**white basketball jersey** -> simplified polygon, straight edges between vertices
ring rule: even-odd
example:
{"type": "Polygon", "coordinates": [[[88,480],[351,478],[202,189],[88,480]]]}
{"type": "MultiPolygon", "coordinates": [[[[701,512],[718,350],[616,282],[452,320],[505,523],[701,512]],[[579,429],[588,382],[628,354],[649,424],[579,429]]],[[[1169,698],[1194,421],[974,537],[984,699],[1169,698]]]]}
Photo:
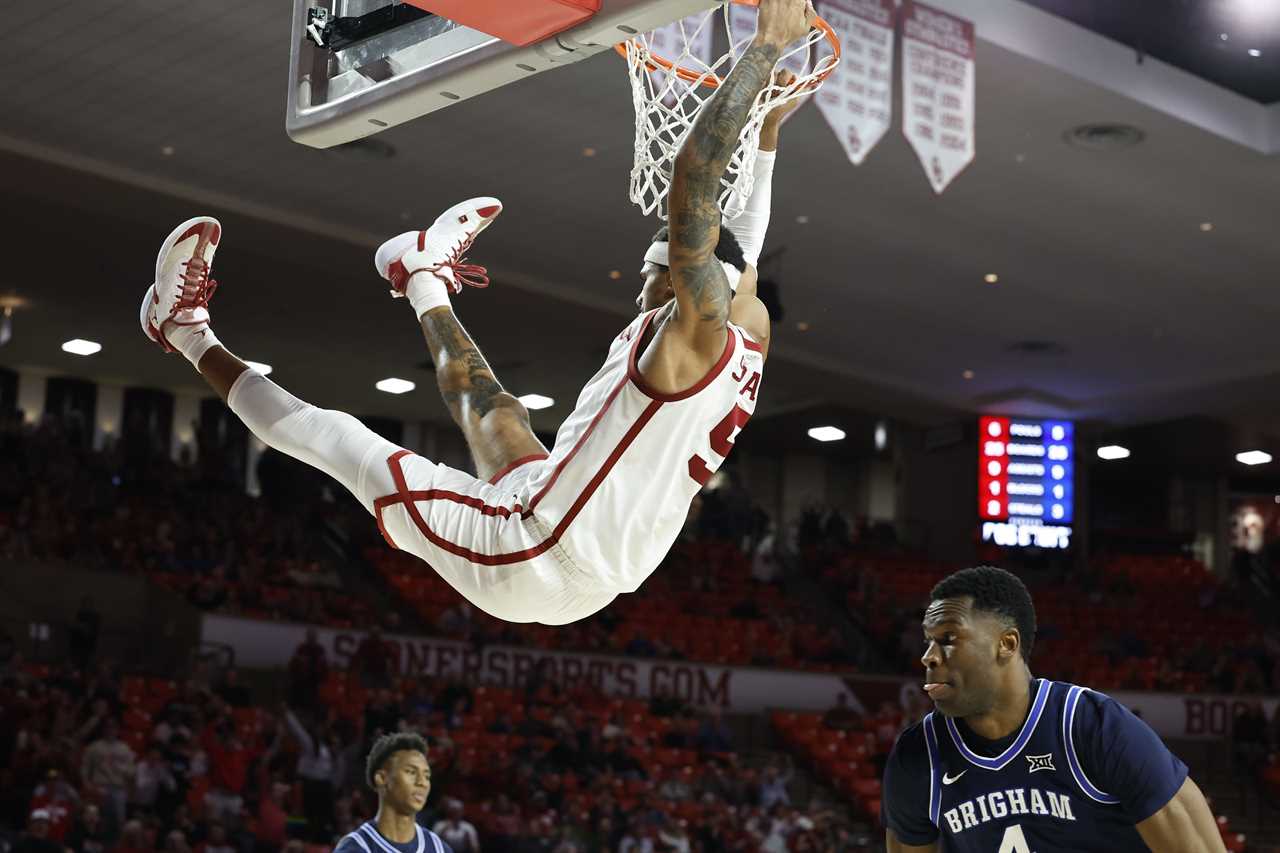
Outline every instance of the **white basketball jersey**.
{"type": "Polygon", "coordinates": [[[554,527],[553,534],[578,566],[618,592],[633,592],[664,558],[683,527],[692,499],[730,453],[735,439],[756,408],[764,364],[763,349],[740,328],[730,323],[723,354],[702,380],[684,392],[667,396],[648,387],[637,365],[640,344],[660,308],[641,315],[614,340],[603,367],[582,390],[574,411],[560,427],[551,456],[533,472],[524,494],[532,496],[527,508],[554,527]]]}

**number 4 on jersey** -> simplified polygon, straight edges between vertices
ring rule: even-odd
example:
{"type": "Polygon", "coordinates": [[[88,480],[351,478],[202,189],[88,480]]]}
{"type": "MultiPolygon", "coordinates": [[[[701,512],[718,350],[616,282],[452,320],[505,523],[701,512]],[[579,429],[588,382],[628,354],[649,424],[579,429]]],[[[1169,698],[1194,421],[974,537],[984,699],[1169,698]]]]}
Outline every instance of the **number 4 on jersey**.
{"type": "Polygon", "coordinates": [[[1020,825],[1016,824],[1007,828],[1003,837],[998,853],[1033,853],[1030,848],[1022,830],[1020,825]]]}

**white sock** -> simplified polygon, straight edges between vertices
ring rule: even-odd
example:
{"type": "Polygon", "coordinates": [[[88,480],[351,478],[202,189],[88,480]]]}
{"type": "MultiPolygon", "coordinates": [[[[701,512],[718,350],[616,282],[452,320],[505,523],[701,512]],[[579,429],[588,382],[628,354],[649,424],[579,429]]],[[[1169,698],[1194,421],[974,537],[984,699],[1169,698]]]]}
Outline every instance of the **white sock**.
{"type": "Polygon", "coordinates": [[[188,326],[170,325],[166,331],[166,337],[171,346],[183,354],[197,369],[200,360],[207,351],[213,347],[222,345],[207,323],[198,325],[188,326]]]}
{"type": "Polygon", "coordinates": [[[406,295],[415,312],[415,316],[419,318],[428,311],[440,307],[451,306],[449,295],[449,286],[434,272],[420,271],[411,276],[406,287],[406,295]]]}

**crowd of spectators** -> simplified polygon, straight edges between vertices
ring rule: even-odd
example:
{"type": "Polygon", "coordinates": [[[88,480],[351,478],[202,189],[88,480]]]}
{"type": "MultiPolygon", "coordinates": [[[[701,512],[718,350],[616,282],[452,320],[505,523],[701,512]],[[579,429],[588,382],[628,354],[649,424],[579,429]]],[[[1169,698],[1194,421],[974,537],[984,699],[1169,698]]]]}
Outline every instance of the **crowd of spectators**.
{"type": "Polygon", "coordinates": [[[108,441],[101,451],[92,450],[78,430],[51,416],[32,429],[13,414],[0,417],[0,560],[49,562],[142,575],[180,594],[202,610],[246,613],[266,618],[349,625],[366,617],[370,609],[344,592],[331,555],[324,550],[323,533],[342,535],[342,527],[357,507],[326,500],[323,487],[287,506],[246,495],[243,483],[228,476],[221,461],[227,455],[210,428],[196,429],[203,465],[177,462],[144,439],[108,441]]]}
{"type": "Polygon", "coordinates": [[[233,670],[198,669],[178,681],[122,675],[114,664],[90,662],[87,669],[27,665],[9,644],[0,660],[0,849],[31,853],[317,853],[373,815],[377,801],[363,781],[364,759],[371,739],[390,730],[424,732],[431,746],[433,792],[421,820],[455,844],[455,850],[649,853],[653,851],[828,851],[861,849],[843,814],[793,804],[789,768],[751,760],[736,747],[734,733],[718,714],[698,714],[670,699],[646,703],[609,699],[587,688],[563,689],[538,669],[520,689],[487,688],[450,680],[379,678],[376,671],[332,669],[318,643],[303,641],[287,672],[288,702],[265,708],[233,670]]]}
{"type": "Polygon", "coordinates": [[[783,566],[794,552],[795,532],[776,535],[769,519],[731,477],[696,498],[677,546],[638,594],[625,596],[593,618],[555,630],[500,622],[474,609],[416,558],[387,549],[367,514],[316,472],[268,451],[259,467],[263,496],[250,498],[234,475],[235,440],[224,423],[196,427],[200,464],[171,460],[164,446],[141,427],[92,451],[80,426],[47,416],[35,429],[10,416],[0,421],[0,558],[44,561],[137,574],[177,593],[202,610],[346,628],[380,622],[390,631],[405,629],[394,610],[375,615],[365,599],[344,589],[327,542],[336,542],[351,566],[362,561],[375,567],[421,621],[416,629],[477,643],[501,643],[755,665],[826,669],[849,668],[854,657],[840,631],[782,595],[783,566]],[[422,607],[425,594],[436,596],[422,607]]]}

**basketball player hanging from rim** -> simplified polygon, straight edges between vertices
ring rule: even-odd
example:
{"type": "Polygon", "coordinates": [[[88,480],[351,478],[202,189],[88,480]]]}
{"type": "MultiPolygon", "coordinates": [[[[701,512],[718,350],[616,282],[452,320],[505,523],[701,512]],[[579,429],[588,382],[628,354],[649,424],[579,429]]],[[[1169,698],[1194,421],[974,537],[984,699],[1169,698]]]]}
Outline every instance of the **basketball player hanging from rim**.
{"type": "Polygon", "coordinates": [[[384,243],[374,256],[378,272],[414,307],[437,371],[439,388],[473,455],[478,478],[389,444],[349,414],[317,408],[293,396],[223,348],[209,326],[208,301],[216,286],[208,273],[222,232],[216,219],[199,216],[178,226],[160,248],[155,281],[144,297],[140,318],[145,333],[168,352],[181,352],[256,436],[268,445],[324,471],[344,485],[374,516],[388,544],[419,556],[468,600],[493,616],[513,622],[570,623],[602,609],[620,593],[634,591],[660,563],[683,525],[692,498],[724,460],[756,406],[771,331],[767,310],[755,294],[756,268],[769,216],[770,174],[779,120],[798,100],[777,107],[762,130],[755,185],[744,212],[723,230],[717,198],[721,180],[757,94],[769,83],[784,48],[805,36],[816,17],[807,0],[761,0],[756,37],[699,116],[676,158],[669,197],[669,239],[660,231],[645,256],[639,316],[614,339],[602,369],[588,382],[548,453],[530,427],[527,411],[499,382],[452,310],[450,298],[466,285],[487,286],[485,271],[462,260],[472,241],[502,210],[496,198],[477,198],[452,206],[426,231],[404,233],[384,243]]]}

